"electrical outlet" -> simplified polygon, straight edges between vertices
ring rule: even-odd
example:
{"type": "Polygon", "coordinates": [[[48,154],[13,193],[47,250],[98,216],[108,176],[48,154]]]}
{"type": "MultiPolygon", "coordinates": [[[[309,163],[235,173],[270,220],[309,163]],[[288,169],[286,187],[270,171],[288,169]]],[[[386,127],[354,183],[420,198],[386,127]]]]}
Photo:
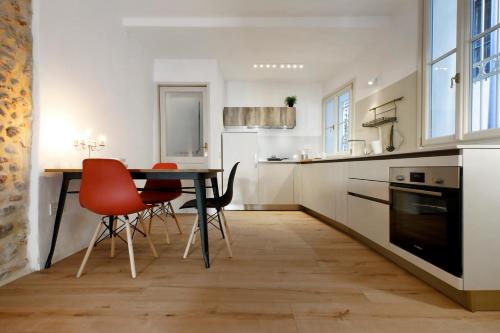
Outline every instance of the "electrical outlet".
{"type": "Polygon", "coordinates": [[[58,202],[54,202],[49,204],[49,216],[52,216],[56,214],[58,205],[58,202]]]}

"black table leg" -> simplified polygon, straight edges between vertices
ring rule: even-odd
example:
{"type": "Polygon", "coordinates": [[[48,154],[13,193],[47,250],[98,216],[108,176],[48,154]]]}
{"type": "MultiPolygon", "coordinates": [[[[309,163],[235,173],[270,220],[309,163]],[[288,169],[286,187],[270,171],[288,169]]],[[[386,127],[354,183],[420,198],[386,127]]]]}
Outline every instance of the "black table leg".
{"type": "Polygon", "coordinates": [[[63,174],[63,178],[59,196],[58,206],[57,209],[52,237],[50,250],[45,264],[45,268],[47,269],[51,267],[51,263],[54,252],[59,230],[60,225],[65,204],[70,178],[63,174]]]}
{"type": "Polygon", "coordinates": [[[200,236],[202,253],[205,263],[205,267],[208,268],[210,267],[209,257],[209,253],[207,225],[206,195],[205,180],[202,174],[194,180],[194,183],[196,192],[196,196],[198,215],[198,220],[200,232],[200,236]]]}

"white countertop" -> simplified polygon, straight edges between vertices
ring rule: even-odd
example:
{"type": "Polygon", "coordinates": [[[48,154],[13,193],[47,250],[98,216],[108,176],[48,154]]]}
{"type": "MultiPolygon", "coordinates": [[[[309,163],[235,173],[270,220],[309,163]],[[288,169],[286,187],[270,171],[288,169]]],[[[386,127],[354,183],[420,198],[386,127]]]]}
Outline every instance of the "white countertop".
{"type": "Polygon", "coordinates": [[[289,159],[281,161],[275,161],[259,160],[259,163],[279,163],[277,164],[291,163],[312,162],[327,161],[331,160],[333,161],[337,160],[350,159],[348,160],[356,159],[360,159],[383,157],[394,155],[400,155],[420,153],[449,150],[454,149],[500,149],[500,145],[468,145],[461,144],[457,145],[452,145],[429,147],[420,148],[415,150],[399,151],[390,152],[386,152],[379,154],[372,154],[355,156],[347,155],[343,155],[333,156],[322,158],[316,158],[305,160],[299,160],[289,159]]]}

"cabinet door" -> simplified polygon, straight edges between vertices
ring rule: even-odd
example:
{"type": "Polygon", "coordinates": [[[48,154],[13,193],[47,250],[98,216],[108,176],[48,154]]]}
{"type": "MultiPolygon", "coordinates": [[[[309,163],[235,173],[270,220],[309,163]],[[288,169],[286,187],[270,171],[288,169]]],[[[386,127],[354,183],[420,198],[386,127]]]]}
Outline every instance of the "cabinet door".
{"type": "Polygon", "coordinates": [[[348,224],[347,199],[347,171],[348,163],[335,163],[334,174],[335,208],[334,215],[334,219],[338,222],[344,224],[348,224]]]}
{"type": "Polygon", "coordinates": [[[295,165],[293,164],[277,163],[259,163],[259,202],[262,204],[294,204],[294,171],[295,165]]]}
{"type": "Polygon", "coordinates": [[[303,205],[308,208],[328,217],[334,220],[335,200],[334,181],[332,163],[313,163],[303,165],[302,174],[302,195],[303,205]]]}
{"type": "Polygon", "coordinates": [[[235,205],[239,206],[247,204],[258,204],[258,165],[257,156],[258,150],[257,137],[257,133],[253,132],[241,133],[232,133],[228,132],[223,134],[223,164],[224,172],[223,181],[225,190],[227,184],[227,180],[231,168],[236,162],[240,162],[237,171],[234,183],[234,188],[233,199],[231,205],[235,205]]]}
{"type": "Polygon", "coordinates": [[[388,205],[350,195],[348,197],[348,205],[349,227],[354,230],[373,241],[385,247],[388,247],[389,241],[389,207],[388,205]]]}

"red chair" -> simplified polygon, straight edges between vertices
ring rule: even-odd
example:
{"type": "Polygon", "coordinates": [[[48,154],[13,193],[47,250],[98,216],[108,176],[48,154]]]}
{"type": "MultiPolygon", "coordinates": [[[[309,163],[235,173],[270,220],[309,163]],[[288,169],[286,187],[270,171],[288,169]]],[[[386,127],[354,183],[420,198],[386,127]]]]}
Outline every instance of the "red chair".
{"type": "MultiPolygon", "coordinates": [[[[154,216],[157,216],[163,221],[167,244],[170,244],[169,234],[167,228],[167,216],[171,216],[176,223],[180,234],[183,234],[173,208],[171,204],[171,201],[181,196],[182,192],[181,180],[147,180],[143,191],[140,195],[143,201],[148,207],[147,211],[149,215],[149,232],[151,229],[152,222],[154,216]]],[[[153,169],[177,169],[177,163],[158,163],[153,166],[153,169]]]]}
{"type": "MultiPolygon", "coordinates": [[[[113,229],[116,230],[117,216],[124,216],[124,221],[126,232],[132,277],[136,278],[136,272],[134,255],[132,242],[131,225],[128,215],[138,213],[139,215],[138,219],[143,229],[148,241],[154,257],[158,257],[158,255],[143,221],[143,212],[147,207],[143,202],[129,173],[124,164],[117,160],[111,159],[87,159],[83,161],[83,168],[80,192],[79,197],[81,206],[97,214],[107,216],[114,216],[113,229]]],[[[102,221],[99,221],[84,258],[77,274],[77,279],[81,276],[94,246],[104,224],[102,221]]],[[[112,256],[114,256],[115,235],[112,235],[112,256]]]]}

